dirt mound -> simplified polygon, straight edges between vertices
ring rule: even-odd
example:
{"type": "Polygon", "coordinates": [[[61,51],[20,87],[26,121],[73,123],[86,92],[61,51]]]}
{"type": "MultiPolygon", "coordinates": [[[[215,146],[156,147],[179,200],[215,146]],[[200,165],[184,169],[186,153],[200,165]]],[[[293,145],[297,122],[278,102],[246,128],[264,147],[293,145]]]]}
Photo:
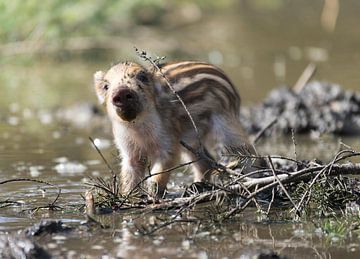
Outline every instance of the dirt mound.
{"type": "Polygon", "coordinates": [[[275,119],[277,119],[276,123],[265,132],[266,136],[277,134],[285,134],[291,132],[292,128],[295,132],[302,133],[307,133],[311,131],[322,133],[332,133],[346,135],[360,135],[360,92],[355,92],[343,90],[340,86],[334,84],[319,82],[310,82],[298,94],[292,90],[286,87],[282,87],[272,90],[262,103],[256,106],[243,108],[241,114],[244,127],[249,134],[255,134],[266,127],[275,119]]]}

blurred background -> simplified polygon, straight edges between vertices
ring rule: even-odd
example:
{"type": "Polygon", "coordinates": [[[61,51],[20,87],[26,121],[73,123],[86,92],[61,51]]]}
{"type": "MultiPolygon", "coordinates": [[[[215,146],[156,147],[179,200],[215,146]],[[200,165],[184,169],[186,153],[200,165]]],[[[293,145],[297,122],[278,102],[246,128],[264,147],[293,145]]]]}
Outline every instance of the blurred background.
{"type": "Polygon", "coordinates": [[[92,74],[97,70],[106,69],[114,62],[127,60],[141,62],[134,50],[134,46],[145,50],[154,56],[167,56],[167,61],[178,60],[196,60],[207,61],[222,67],[240,90],[244,104],[251,104],[259,101],[274,87],[285,84],[291,87],[308,64],[313,61],[318,67],[315,79],[337,83],[348,89],[359,89],[360,45],[359,21],[360,2],[356,0],[341,1],[337,0],[198,0],[194,1],[136,0],[110,0],[88,1],[54,0],[50,1],[30,0],[13,0],[0,2],[0,90],[0,108],[7,110],[11,107],[42,108],[61,107],[86,100],[96,101],[92,88],[92,74]]]}

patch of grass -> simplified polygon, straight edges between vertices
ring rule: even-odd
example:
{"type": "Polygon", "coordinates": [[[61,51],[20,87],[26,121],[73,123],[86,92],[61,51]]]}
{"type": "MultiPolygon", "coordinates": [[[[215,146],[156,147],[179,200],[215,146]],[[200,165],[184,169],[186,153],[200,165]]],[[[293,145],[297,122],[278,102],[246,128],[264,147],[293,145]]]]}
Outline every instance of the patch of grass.
{"type": "Polygon", "coordinates": [[[326,219],[321,227],[326,236],[330,237],[331,238],[344,239],[346,236],[348,232],[347,223],[346,221],[337,219],[336,218],[334,219],[326,219]]]}
{"type": "Polygon", "coordinates": [[[340,176],[331,177],[323,176],[311,186],[311,182],[302,182],[297,185],[294,194],[296,201],[300,201],[304,195],[307,195],[302,210],[303,208],[304,215],[309,217],[314,216],[318,216],[320,217],[334,215],[340,210],[344,210],[347,204],[357,200],[359,196],[358,190],[353,186],[356,184],[356,180],[348,177],[340,176]]]}
{"type": "Polygon", "coordinates": [[[320,223],[316,224],[321,231],[321,233],[325,238],[327,242],[332,243],[339,242],[343,243],[350,239],[360,239],[360,215],[342,215],[341,217],[337,216],[338,217],[332,217],[321,221],[320,223]]]}

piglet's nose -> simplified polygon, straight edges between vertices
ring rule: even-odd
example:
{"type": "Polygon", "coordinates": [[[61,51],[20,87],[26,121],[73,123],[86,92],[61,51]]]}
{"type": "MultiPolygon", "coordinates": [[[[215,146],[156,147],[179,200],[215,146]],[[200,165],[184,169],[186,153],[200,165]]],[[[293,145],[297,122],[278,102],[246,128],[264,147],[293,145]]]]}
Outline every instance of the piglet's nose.
{"type": "Polygon", "coordinates": [[[113,95],[112,102],[114,105],[119,107],[127,105],[135,101],[136,101],[137,97],[136,93],[133,91],[129,89],[122,89],[118,91],[113,95]]]}

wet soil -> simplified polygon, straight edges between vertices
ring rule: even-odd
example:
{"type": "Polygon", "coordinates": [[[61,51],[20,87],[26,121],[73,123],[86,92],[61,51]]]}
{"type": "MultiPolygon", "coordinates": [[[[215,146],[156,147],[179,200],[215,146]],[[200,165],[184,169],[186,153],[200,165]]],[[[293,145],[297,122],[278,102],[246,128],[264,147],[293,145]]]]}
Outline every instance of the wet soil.
{"type": "Polygon", "coordinates": [[[297,133],[309,133],[316,134],[329,133],[341,135],[360,135],[360,92],[356,92],[342,89],[339,85],[317,82],[312,82],[304,86],[302,90],[298,93],[287,87],[283,87],[272,90],[269,94],[259,105],[252,107],[245,107],[242,111],[242,122],[247,131],[251,134],[255,134],[265,128],[273,121],[276,120],[275,124],[268,129],[265,133],[268,137],[281,134],[290,134],[293,129],[297,133]]]}

